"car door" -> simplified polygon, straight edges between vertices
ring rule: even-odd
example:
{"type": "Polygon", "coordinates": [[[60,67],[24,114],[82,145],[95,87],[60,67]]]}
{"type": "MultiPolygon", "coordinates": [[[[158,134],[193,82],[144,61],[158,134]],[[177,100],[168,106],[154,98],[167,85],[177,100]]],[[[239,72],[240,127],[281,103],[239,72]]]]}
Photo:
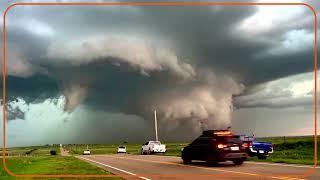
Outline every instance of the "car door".
{"type": "Polygon", "coordinates": [[[148,149],[148,146],[149,142],[146,142],[142,147],[142,148],[145,153],[148,149]]]}
{"type": "Polygon", "coordinates": [[[198,146],[198,150],[197,152],[199,161],[200,160],[206,160],[208,156],[208,155],[210,152],[210,147],[209,147],[212,143],[211,144],[212,138],[210,137],[202,137],[199,139],[198,146]]]}
{"type": "Polygon", "coordinates": [[[190,145],[188,153],[188,156],[192,158],[190,159],[200,160],[200,156],[201,157],[199,153],[201,152],[201,138],[198,138],[194,140],[190,145]]]}

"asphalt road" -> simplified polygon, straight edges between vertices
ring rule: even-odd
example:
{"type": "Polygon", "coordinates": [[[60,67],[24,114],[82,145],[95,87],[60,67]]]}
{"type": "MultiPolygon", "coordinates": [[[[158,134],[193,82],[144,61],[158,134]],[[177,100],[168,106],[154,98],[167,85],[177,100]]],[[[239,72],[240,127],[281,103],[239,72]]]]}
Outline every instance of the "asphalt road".
{"type": "Polygon", "coordinates": [[[207,167],[204,162],[195,162],[190,165],[184,165],[179,157],[151,155],[137,155],[120,154],[116,155],[101,155],[79,156],[77,157],[79,158],[103,168],[115,174],[130,180],[142,180],[167,179],[171,180],[175,179],[192,180],[223,179],[241,179],[245,180],[250,179],[293,179],[291,180],[300,179],[305,179],[320,180],[320,169],[309,166],[266,163],[252,162],[246,161],[243,165],[237,166],[234,165],[230,162],[222,163],[215,167],[207,167]]]}

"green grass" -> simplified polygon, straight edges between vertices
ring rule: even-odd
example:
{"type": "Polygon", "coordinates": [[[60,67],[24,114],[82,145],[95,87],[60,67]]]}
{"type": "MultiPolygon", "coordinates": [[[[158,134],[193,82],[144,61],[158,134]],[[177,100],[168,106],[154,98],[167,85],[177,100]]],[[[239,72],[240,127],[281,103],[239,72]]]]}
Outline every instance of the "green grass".
{"type": "Polygon", "coordinates": [[[90,164],[71,156],[47,156],[41,157],[14,157],[6,159],[7,165],[10,170],[14,173],[19,174],[102,174],[109,173],[102,169],[98,169],[94,166],[90,164]]]}
{"type": "MultiPolygon", "coordinates": [[[[10,171],[16,174],[110,174],[109,172],[99,168],[89,163],[83,161],[71,156],[46,156],[40,157],[42,156],[34,157],[31,156],[27,157],[10,157],[6,159],[6,165],[10,171]]],[[[1,163],[0,179],[17,179],[21,180],[27,178],[19,178],[13,177],[8,175],[3,168],[1,163]]],[[[85,180],[92,179],[97,179],[95,178],[50,178],[53,179],[81,179],[85,180]]],[[[109,179],[107,180],[123,179],[118,177],[106,177],[101,179],[109,179]]],[[[1,161],[2,163],[2,158],[1,161]]],[[[31,179],[33,178],[28,178],[31,179]]]]}
{"type": "MultiPolygon", "coordinates": [[[[72,156],[63,156],[59,155],[60,151],[58,147],[50,146],[34,146],[32,147],[8,148],[6,151],[9,156],[6,159],[6,165],[10,171],[16,174],[110,174],[110,172],[104,170],[94,165],[78,159],[72,156]],[[58,154],[54,156],[50,155],[50,150],[56,150],[58,154]]],[[[5,179],[13,180],[14,179],[23,180],[28,178],[18,178],[10,176],[5,171],[2,166],[2,159],[0,158],[1,161],[0,166],[0,180],[5,179]]],[[[98,178],[49,178],[52,179],[71,179],[92,180],[98,178]]],[[[119,177],[105,177],[100,179],[109,179],[107,180],[123,179],[119,177]]],[[[33,179],[39,179],[38,177],[33,179]]],[[[27,179],[32,179],[31,177],[27,179]]]]}
{"type": "Polygon", "coordinates": [[[291,136],[289,137],[265,137],[257,138],[257,141],[272,142],[270,143],[276,144],[291,143],[295,143],[300,141],[301,142],[314,142],[314,140],[313,136],[299,136],[293,137],[295,136],[291,136]]]}
{"type": "Polygon", "coordinates": [[[187,143],[167,143],[166,146],[166,150],[167,150],[165,154],[163,155],[174,156],[180,156],[181,154],[181,149],[189,144],[187,143]]]}
{"type": "MultiPolygon", "coordinates": [[[[11,148],[7,148],[6,154],[10,157],[11,156],[37,156],[50,155],[50,150],[56,150],[58,154],[60,154],[60,150],[58,147],[54,146],[33,146],[29,147],[21,147],[11,148]]],[[[2,148],[0,151],[0,154],[2,154],[2,148]]]]}

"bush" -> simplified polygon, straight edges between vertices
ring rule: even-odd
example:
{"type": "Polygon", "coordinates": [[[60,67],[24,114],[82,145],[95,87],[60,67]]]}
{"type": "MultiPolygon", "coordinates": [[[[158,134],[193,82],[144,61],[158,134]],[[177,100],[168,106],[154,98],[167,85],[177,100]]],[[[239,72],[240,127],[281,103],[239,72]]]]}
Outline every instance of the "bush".
{"type": "Polygon", "coordinates": [[[52,155],[57,155],[57,151],[55,150],[51,150],[50,153],[52,155]]]}
{"type": "Polygon", "coordinates": [[[38,150],[36,149],[32,149],[28,151],[27,150],[25,154],[28,155],[30,155],[32,152],[38,150]]]}

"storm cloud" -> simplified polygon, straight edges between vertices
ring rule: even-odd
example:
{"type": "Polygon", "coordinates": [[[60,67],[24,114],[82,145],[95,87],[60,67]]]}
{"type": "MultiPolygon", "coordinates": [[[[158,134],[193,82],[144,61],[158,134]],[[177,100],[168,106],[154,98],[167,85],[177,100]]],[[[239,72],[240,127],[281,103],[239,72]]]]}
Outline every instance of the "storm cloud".
{"type": "MultiPolygon", "coordinates": [[[[234,109],[263,107],[278,108],[297,106],[304,106],[312,104],[312,87],[299,94],[300,90],[297,85],[281,84],[283,79],[309,73],[313,70],[313,19],[309,9],[303,6],[267,7],[226,7],[222,6],[202,7],[143,7],[139,6],[83,7],[68,6],[42,7],[35,6],[31,7],[15,6],[8,14],[7,40],[8,44],[7,71],[8,120],[19,119],[27,119],[28,109],[23,107],[44,103],[49,100],[65,98],[63,101],[65,114],[62,119],[68,122],[79,113],[78,106],[89,114],[87,118],[96,117],[94,113],[107,115],[116,114],[128,118],[125,122],[133,121],[130,117],[142,118],[143,126],[152,127],[152,111],[157,108],[161,127],[164,127],[161,136],[169,139],[174,139],[169,133],[176,130],[182,140],[190,131],[195,135],[203,128],[224,128],[230,125],[234,109]],[[23,106],[15,107],[14,104],[23,104],[23,106]]],[[[102,120],[93,120],[91,124],[100,124],[102,120]]],[[[307,86],[313,86],[308,82],[307,86]]]]}

